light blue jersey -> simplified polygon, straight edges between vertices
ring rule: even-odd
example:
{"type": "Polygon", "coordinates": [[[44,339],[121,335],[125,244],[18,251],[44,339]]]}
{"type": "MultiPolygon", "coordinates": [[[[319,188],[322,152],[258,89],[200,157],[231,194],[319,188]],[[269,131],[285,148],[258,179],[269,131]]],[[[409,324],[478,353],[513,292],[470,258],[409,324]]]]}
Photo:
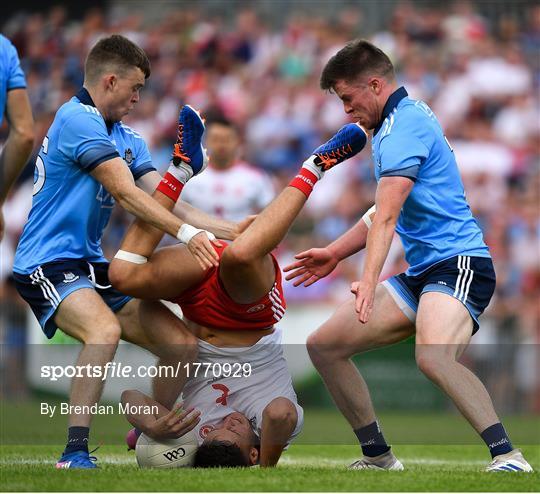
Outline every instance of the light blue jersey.
{"type": "Polygon", "coordinates": [[[16,252],[14,271],[21,274],[29,274],[42,264],[67,259],[83,259],[90,262],[106,262],[101,247],[102,233],[109,220],[115,200],[97,180],[90,175],[91,171],[102,163],[118,156],[123,158],[136,180],[153,169],[148,149],[143,139],[122,122],[107,124],[93,103],[87,91],[83,88],[77,95],[59,109],[44,141],[36,161],[34,177],[34,196],[31,210],[16,252]]]}
{"type": "Polygon", "coordinates": [[[372,149],[376,180],[391,176],[402,176],[411,178],[415,183],[402,208],[396,228],[404,247],[406,259],[409,264],[408,275],[416,276],[434,264],[457,255],[490,257],[488,248],[484,242],[482,233],[465,198],[464,189],[453,152],[434,114],[425,103],[409,99],[406,91],[402,86],[391,95],[385,106],[381,122],[374,132],[372,149]]]}
{"type": "Polygon", "coordinates": [[[0,34],[0,125],[2,124],[6,106],[7,97],[7,93],[11,90],[15,89],[26,88],[26,82],[24,74],[21,68],[19,58],[16,50],[12,43],[4,36],[0,34]]]}

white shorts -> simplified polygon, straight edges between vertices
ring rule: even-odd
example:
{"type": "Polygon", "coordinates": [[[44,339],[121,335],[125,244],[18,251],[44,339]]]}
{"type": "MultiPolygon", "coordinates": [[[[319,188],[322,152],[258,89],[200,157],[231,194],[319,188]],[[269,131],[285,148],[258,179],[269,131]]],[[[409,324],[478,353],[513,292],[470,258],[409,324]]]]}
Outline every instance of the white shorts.
{"type": "Polygon", "coordinates": [[[192,407],[201,411],[201,420],[197,427],[200,442],[228,415],[236,411],[245,415],[251,422],[254,432],[260,437],[263,410],[273,400],[280,397],[288,398],[295,406],[298,416],[297,425],[290,438],[289,443],[300,433],[303,425],[303,409],[298,403],[281,344],[282,332],[278,327],[273,333],[264,337],[251,347],[231,348],[217,347],[199,339],[199,353],[197,361],[203,364],[212,364],[212,367],[199,367],[198,375],[191,374],[186,383],[183,392],[184,408],[192,407]],[[237,377],[221,377],[225,372],[224,364],[230,364],[237,377]],[[245,370],[250,369],[249,377],[245,370]]]}

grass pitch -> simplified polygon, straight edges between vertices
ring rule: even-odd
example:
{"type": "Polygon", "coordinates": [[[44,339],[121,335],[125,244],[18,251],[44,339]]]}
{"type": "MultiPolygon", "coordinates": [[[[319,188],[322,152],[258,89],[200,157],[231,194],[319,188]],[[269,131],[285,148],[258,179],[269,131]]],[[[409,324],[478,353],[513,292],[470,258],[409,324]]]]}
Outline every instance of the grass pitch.
{"type": "MultiPolygon", "coordinates": [[[[540,485],[540,473],[526,474],[486,473],[482,471],[488,460],[484,446],[466,446],[400,445],[393,449],[406,466],[406,472],[349,471],[344,467],[358,457],[358,446],[337,446],[294,445],[287,451],[276,469],[225,469],[207,470],[185,469],[163,470],[142,470],[137,467],[133,453],[128,453],[121,446],[104,446],[97,452],[101,469],[92,471],[54,470],[54,461],[62,446],[0,446],[0,490],[5,491],[198,491],[242,491],[246,492],[293,491],[341,492],[348,491],[493,491],[530,492],[537,491],[540,485]]],[[[540,468],[540,453],[537,446],[529,446],[522,449],[536,471],[540,468]]]]}
{"type": "MultiPolygon", "coordinates": [[[[455,413],[381,413],[379,417],[386,437],[394,444],[393,449],[407,469],[403,472],[348,471],[345,467],[360,456],[360,449],[352,432],[342,416],[335,410],[306,409],[304,431],[284,455],[276,469],[249,469],[205,470],[186,469],[164,470],[142,470],[137,467],[134,452],[127,453],[123,440],[129,426],[122,416],[95,416],[91,437],[91,447],[103,443],[96,453],[100,469],[91,471],[57,470],[53,466],[63,448],[61,443],[66,433],[66,417],[53,420],[40,415],[38,402],[9,403],[0,401],[0,491],[91,491],[201,492],[224,491],[260,492],[279,491],[321,492],[382,491],[481,491],[532,492],[540,489],[540,474],[483,473],[490,459],[486,448],[463,418],[455,413]]],[[[504,423],[514,443],[521,448],[536,472],[540,472],[540,419],[534,416],[504,417],[504,423]]]]}

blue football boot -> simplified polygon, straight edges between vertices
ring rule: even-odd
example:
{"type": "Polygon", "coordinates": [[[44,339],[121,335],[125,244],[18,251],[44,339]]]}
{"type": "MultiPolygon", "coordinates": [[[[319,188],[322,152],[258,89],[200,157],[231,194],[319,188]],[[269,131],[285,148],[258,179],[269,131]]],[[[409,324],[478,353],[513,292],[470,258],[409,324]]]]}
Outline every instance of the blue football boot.
{"type": "Polygon", "coordinates": [[[90,456],[90,452],[79,450],[67,454],[63,454],[56,464],[56,469],[69,469],[73,468],[82,469],[87,469],[98,468],[96,464],[97,458],[94,456],[90,456]]]}
{"type": "Polygon", "coordinates": [[[361,151],[365,146],[367,141],[367,135],[363,128],[357,123],[351,123],[344,126],[329,140],[314,150],[312,156],[302,164],[315,174],[318,178],[322,178],[324,172],[355,155],[361,151]]]}
{"type": "Polygon", "coordinates": [[[208,158],[205,150],[202,145],[202,137],[205,130],[204,122],[199,113],[188,105],[184,105],[181,110],[178,121],[178,129],[177,140],[174,145],[172,159],[174,165],[179,168],[183,169],[187,174],[186,181],[190,179],[191,177],[200,173],[205,169],[208,163],[208,158]]]}

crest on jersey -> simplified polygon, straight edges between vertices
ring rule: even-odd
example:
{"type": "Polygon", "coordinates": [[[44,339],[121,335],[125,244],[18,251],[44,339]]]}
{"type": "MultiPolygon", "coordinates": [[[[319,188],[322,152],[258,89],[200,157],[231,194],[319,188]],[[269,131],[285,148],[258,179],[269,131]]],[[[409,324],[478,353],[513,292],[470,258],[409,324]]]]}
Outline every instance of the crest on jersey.
{"type": "Polygon", "coordinates": [[[124,160],[128,165],[129,166],[132,164],[133,160],[134,159],[132,150],[129,148],[125,149],[124,160]]]}
{"type": "Polygon", "coordinates": [[[214,430],[214,426],[210,425],[203,425],[199,430],[199,436],[203,439],[205,439],[209,432],[213,431],[214,430]]]}
{"type": "Polygon", "coordinates": [[[63,275],[64,275],[64,279],[63,282],[66,283],[71,283],[79,279],[79,276],[71,272],[64,272],[63,275]]]}

